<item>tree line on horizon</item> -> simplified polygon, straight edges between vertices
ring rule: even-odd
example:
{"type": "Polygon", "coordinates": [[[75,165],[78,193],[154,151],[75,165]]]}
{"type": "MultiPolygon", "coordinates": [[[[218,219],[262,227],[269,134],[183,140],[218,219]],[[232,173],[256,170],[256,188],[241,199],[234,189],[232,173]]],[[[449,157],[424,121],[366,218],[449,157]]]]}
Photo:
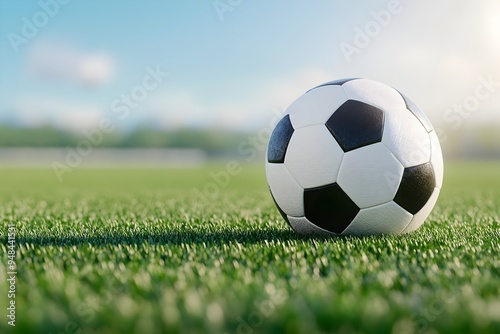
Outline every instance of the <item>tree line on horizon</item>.
{"type": "MultiPolygon", "coordinates": [[[[239,143],[244,141],[252,134],[243,132],[212,129],[183,128],[168,130],[169,131],[147,128],[140,128],[126,132],[116,132],[102,135],[102,142],[97,146],[101,147],[118,148],[197,148],[216,151],[237,150],[239,143]]],[[[77,146],[79,142],[86,139],[83,134],[62,130],[54,127],[48,126],[26,128],[6,126],[0,126],[0,147],[73,147],[77,146]]]]}
{"type": "MultiPolygon", "coordinates": [[[[257,132],[230,131],[222,129],[208,128],[182,128],[165,130],[143,127],[128,131],[117,131],[110,134],[103,134],[102,141],[98,146],[105,148],[196,148],[214,152],[235,151],[243,144],[250,145],[250,137],[257,137],[257,132]]],[[[473,131],[459,131],[445,128],[444,135],[440,138],[444,153],[446,157],[485,158],[500,158],[500,132],[498,127],[492,125],[477,128],[473,131]]],[[[0,148],[31,147],[76,147],[81,141],[86,139],[82,134],[60,129],[52,126],[30,127],[17,127],[5,125],[0,125],[0,148]]]]}

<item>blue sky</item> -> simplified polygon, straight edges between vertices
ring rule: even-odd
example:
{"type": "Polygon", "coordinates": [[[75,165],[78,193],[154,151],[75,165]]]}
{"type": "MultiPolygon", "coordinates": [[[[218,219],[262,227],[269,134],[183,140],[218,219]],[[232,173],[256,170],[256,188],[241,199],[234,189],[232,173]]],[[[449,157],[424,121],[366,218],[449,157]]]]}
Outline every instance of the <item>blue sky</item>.
{"type": "MultiPolygon", "coordinates": [[[[347,59],[341,45],[354,45],[357,32],[366,30],[376,19],[376,13],[389,10],[392,1],[273,1],[257,0],[227,1],[70,1],[66,4],[58,4],[57,12],[15,51],[10,40],[14,34],[21,36],[25,18],[32,23],[45,4],[55,4],[56,0],[35,1],[0,1],[0,121],[29,126],[49,124],[73,130],[93,126],[104,117],[115,117],[110,108],[113,101],[140,84],[147,73],[146,68],[159,67],[169,73],[168,77],[118,125],[127,129],[144,123],[166,128],[184,126],[212,126],[226,128],[255,129],[268,123],[275,109],[284,109],[305,90],[326,81],[344,77],[367,77],[384,82],[406,92],[427,112],[435,123],[443,122],[443,114],[456,103],[460,103],[473,93],[480,77],[495,76],[500,82],[500,66],[497,61],[500,51],[500,22],[500,7],[493,1],[485,1],[480,4],[464,1],[396,1],[398,9],[355,55],[347,59]],[[216,7],[229,9],[220,16],[216,7]]],[[[487,101],[481,101],[480,112],[471,118],[482,122],[496,120],[499,93],[495,92],[487,101]]]]}

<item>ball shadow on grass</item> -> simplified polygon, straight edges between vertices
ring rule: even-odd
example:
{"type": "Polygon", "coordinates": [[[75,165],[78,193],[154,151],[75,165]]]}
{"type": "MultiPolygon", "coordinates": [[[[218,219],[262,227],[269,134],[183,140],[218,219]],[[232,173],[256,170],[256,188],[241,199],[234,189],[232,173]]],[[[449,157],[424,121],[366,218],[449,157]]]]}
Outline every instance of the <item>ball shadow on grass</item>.
{"type": "Polygon", "coordinates": [[[218,245],[234,243],[249,244],[256,244],[265,242],[288,241],[315,241],[329,243],[344,242],[348,240],[372,238],[373,237],[333,236],[309,236],[301,235],[292,230],[272,229],[232,230],[206,231],[201,231],[193,229],[181,229],[162,233],[143,233],[127,234],[119,233],[83,236],[61,236],[20,237],[17,244],[32,244],[36,246],[69,246],[90,245],[94,246],[143,244],[156,245],[163,244],[167,245],[194,244],[218,245]]]}

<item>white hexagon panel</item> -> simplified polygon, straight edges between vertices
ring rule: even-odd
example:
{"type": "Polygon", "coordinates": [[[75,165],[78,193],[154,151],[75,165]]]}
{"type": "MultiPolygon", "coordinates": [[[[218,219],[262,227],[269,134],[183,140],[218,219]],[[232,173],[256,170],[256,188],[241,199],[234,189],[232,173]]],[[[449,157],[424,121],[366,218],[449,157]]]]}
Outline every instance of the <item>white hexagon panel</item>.
{"type": "Polygon", "coordinates": [[[300,186],[307,188],[316,187],[336,182],[338,173],[344,153],[338,143],[332,137],[325,125],[314,125],[296,130],[290,140],[284,162],[287,169],[300,186]]]}
{"type": "Polygon", "coordinates": [[[287,110],[290,116],[290,120],[295,130],[303,127],[320,124],[323,125],[338,107],[348,100],[344,90],[341,86],[330,85],[314,89],[304,94],[295,101],[292,104],[287,110]],[[309,112],[309,110],[314,110],[314,112],[309,112]]]}
{"type": "Polygon", "coordinates": [[[304,215],[303,197],[304,189],[295,181],[286,168],[284,164],[268,164],[266,167],[266,176],[269,181],[270,179],[269,186],[270,186],[272,195],[277,205],[285,212],[289,215],[298,217],[304,215]]]}
{"type": "Polygon", "coordinates": [[[431,153],[431,148],[430,137],[424,126],[416,117],[412,112],[405,108],[403,109],[390,109],[385,112],[385,116],[384,132],[382,141],[393,153],[403,165],[405,167],[415,166],[430,161],[431,153]]]}
{"type": "Polygon", "coordinates": [[[346,153],[341,166],[338,178],[338,183],[346,193],[357,205],[361,209],[379,205],[391,201],[397,192],[404,169],[402,165],[385,145],[381,143],[377,143],[346,153]]]}
{"type": "Polygon", "coordinates": [[[398,205],[392,201],[390,202],[361,210],[350,225],[344,230],[343,234],[358,235],[368,235],[391,234],[400,234],[405,229],[412,219],[413,215],[409,213],[398,205]]]}

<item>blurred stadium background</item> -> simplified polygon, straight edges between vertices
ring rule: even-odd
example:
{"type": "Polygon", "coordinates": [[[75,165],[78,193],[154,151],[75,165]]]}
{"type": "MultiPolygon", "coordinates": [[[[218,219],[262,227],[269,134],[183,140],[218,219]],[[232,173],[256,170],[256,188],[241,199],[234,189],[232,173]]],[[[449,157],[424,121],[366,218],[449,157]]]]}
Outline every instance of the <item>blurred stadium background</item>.
{"type": "Polygon", "coordinates": [[[112,165],[191,165],[228,157],[260,162],[265,149],[262,145],[273,119],[297,97],[308,89],[329,80],[346,77],[366,77],[389,84],[406,93],[427,113],[441,137],[445,159],[498,159],[500,155],[500,4],[496,1],[471,2],[467,1],[360,1],[355,3],[335,1],[294,2],[274,1],[216,1],[194,2],[72,1],[41,0],[37,1],[0,1],[0,120],[0,165],[45,166],[50,168],[53,161],[63,162],[69,147],[76,148],[93,133],[92,152],[82,160],[81,166],[112,165]],[[168,74],[156,85],[154,81],[144,83],[145,77],[157,68],[168,74]],[[95,133],[104,119],[113,123],[113,130],[99,135],[95,133]]]}

